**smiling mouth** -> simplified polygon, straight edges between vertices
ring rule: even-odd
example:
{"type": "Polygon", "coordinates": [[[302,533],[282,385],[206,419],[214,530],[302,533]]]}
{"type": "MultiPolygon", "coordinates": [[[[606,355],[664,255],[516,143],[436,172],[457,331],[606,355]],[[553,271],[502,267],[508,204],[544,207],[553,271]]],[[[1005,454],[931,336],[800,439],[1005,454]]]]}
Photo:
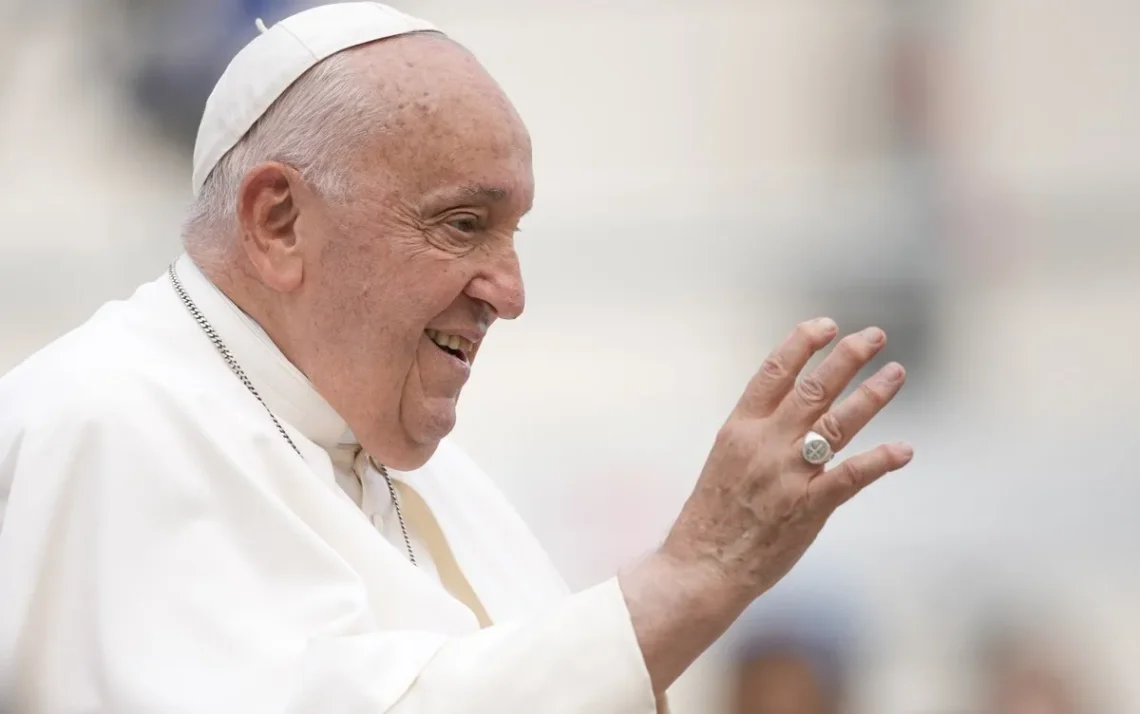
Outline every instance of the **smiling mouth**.
{"type": "Polygon", "coordinates": [[[429,329],[424,331],[428,337],[438,348],[452,356],[466,363],[470,363],[470,357],[474,349],[474,345],[471,341],[457,335],[451,335],[435,330],[429,329]]]}

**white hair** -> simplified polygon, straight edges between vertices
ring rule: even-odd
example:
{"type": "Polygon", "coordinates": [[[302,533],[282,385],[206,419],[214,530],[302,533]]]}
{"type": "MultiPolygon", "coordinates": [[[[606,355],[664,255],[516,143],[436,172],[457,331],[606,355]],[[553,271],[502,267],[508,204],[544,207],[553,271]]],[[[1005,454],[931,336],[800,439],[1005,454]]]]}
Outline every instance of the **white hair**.
{"type": "Polygon", "coordinates": [[[345,172],[360,137],[379,128],[386,119],[387,107],[354,70],[352,52],[342,52],[328,58],[313,67],[292,85],[213,168],[191,206],[183,226],[183,242],[187,252],[202,260],[221,259],[233,246],[237,228],[236,212],[239,188],[246,174],[260,162],[279,161],[298,169],[318,192],[332,200],[343,199],[347,189],[345,172]]]}

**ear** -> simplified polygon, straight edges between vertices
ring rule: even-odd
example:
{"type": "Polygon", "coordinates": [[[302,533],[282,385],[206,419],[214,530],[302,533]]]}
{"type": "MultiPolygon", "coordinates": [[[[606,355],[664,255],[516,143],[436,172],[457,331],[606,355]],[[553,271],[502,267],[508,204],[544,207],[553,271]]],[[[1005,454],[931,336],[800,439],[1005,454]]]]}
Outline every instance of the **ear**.
{"type": "Polygon", "coordinates": [[[303,191],[302,179],[296,169],[277,162],[267,162],[256,166],[246,174],[238,191],[237,214],[244,250],[267,287],[282,292],[289,292],[299,287],[303,277],[302,249],[296,229],[300,203],[299,192],[303,191]]]}

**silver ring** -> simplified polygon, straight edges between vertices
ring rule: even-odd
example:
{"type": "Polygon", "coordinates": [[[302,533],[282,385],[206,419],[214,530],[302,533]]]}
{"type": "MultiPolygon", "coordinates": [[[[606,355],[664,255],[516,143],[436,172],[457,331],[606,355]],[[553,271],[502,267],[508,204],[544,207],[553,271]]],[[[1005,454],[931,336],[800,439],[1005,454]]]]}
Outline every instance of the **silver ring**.
{"type": "Polygon", "coordinates": [[[814,466],[821,466],[827,463],[835,456],[831,445],[823,436],[815,432],[809,432],[804,438],[802,449],[802,456],[808,463],[814,466]]]}

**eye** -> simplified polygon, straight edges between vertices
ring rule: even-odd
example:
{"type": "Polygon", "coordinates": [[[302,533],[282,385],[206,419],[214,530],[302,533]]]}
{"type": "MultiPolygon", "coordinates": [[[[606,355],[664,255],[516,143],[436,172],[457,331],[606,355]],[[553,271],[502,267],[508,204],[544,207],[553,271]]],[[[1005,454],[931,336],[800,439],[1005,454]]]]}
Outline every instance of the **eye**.
{"type": "Polygon", "coordinates": [[[478,233],[482,228],[482,224],[480,218],[472,214],[459,214],[447,220],[445,224],[460,232],[466,234],[471,234],[478,233]]]}

